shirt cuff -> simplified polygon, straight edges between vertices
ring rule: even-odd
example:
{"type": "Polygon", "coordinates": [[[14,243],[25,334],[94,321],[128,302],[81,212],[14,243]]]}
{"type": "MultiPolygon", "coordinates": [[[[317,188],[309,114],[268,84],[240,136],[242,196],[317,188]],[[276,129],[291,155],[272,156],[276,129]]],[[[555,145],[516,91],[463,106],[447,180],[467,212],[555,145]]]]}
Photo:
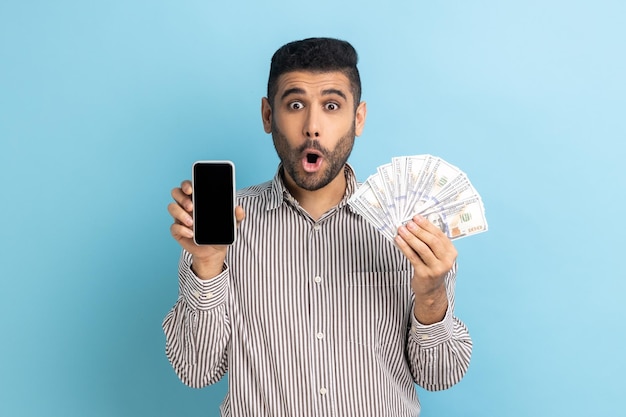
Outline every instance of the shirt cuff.
{"type": "Polygon", "coordinates": [[[228,295],[228,287],[229,269],[225,263],[221,274],[211,279],[205,280],[198,278],[192,270],[190,265],[181,266],[180,274],[181,278],[180,285],[180,293],[182,298],[184,298],[188,306],[195,310],[211,310],[225,303],[228,295]]]}
{"type": "Polygon", "coordinates": [[[439,322],[428,325],[421,324],[415,317],[414,314],[411,314],[411,327],[409,337],[411,339],[423,348],[432,348],[444,343],[452,338],[454,322],[450,306],[449,306],[443,319],[439,322]]]}

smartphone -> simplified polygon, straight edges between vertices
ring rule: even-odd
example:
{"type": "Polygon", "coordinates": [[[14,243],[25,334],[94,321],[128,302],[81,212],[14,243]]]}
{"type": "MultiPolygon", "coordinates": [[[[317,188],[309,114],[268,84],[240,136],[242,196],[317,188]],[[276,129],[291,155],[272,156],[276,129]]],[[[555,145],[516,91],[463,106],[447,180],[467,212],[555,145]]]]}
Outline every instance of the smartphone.
{"type": "Polygon", "coordinates": [[[199,245],[228,245],[234,243],[236,231],[236,221],[234,212],[236,195],[235,180],[235,165],[230,161],[198,161],[193,164],[192,173],[192,188],[194,242],[199,245]]]}

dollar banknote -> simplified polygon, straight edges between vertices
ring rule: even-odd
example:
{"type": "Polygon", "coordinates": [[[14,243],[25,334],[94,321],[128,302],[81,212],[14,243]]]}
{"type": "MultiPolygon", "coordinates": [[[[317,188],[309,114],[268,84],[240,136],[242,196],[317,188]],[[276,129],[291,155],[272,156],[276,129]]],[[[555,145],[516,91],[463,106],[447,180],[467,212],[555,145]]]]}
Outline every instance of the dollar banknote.
{"type": "Polygon", "coordinates": [[[379,166],[376,172],[360,185],[348,202],[351,207],[385,236],[389,240],[393,241],[399,227],[407,222],[416,215],[421,215],[437,226],[451,239],[455,239],[487,231],[488,227],[483,201],[465,173],[457,167],[438,157],[430,155],[414,155],[410,156],[393,157],[391,163],[379,166]]]}

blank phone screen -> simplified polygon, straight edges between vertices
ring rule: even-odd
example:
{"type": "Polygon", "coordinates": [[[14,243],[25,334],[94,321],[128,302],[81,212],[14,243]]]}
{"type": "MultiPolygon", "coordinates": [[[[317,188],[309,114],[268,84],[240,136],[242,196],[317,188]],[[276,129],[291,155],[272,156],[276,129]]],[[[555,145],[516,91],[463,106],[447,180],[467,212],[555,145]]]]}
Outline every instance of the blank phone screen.
{"type": "Polygon", "coordinates": [[[196,162],[193,167],[193,192],[192,196],[194,207],[194,240],[198,245],[217,244],[232,244],[235,238],[234,195],[235,191],[234,178],[234,165],[227,161],[209,161],[205,162],[196,162]]]}

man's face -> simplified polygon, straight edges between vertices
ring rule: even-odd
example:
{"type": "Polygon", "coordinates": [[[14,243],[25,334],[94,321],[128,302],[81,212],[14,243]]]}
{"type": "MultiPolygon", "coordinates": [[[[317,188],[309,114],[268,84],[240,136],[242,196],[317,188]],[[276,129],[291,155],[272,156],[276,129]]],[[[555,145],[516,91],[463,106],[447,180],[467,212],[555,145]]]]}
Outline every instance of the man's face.
{"type": "Polygon", "coordinates": [[[279,78],[277,92],[271,108],[267,99],[263,100],[262,112],[265,132],[272,133],[274,145],[285,170],[285,174],[300,188],[311,191],[317,190],[327,185],[340,173],[350,154],[354,143],[355,136],[360,135],[365,121],[365,103],[360,103],[356,110],[348,78],[341,72],[318,73],[302,71],[285,73],[279,78]]]}

